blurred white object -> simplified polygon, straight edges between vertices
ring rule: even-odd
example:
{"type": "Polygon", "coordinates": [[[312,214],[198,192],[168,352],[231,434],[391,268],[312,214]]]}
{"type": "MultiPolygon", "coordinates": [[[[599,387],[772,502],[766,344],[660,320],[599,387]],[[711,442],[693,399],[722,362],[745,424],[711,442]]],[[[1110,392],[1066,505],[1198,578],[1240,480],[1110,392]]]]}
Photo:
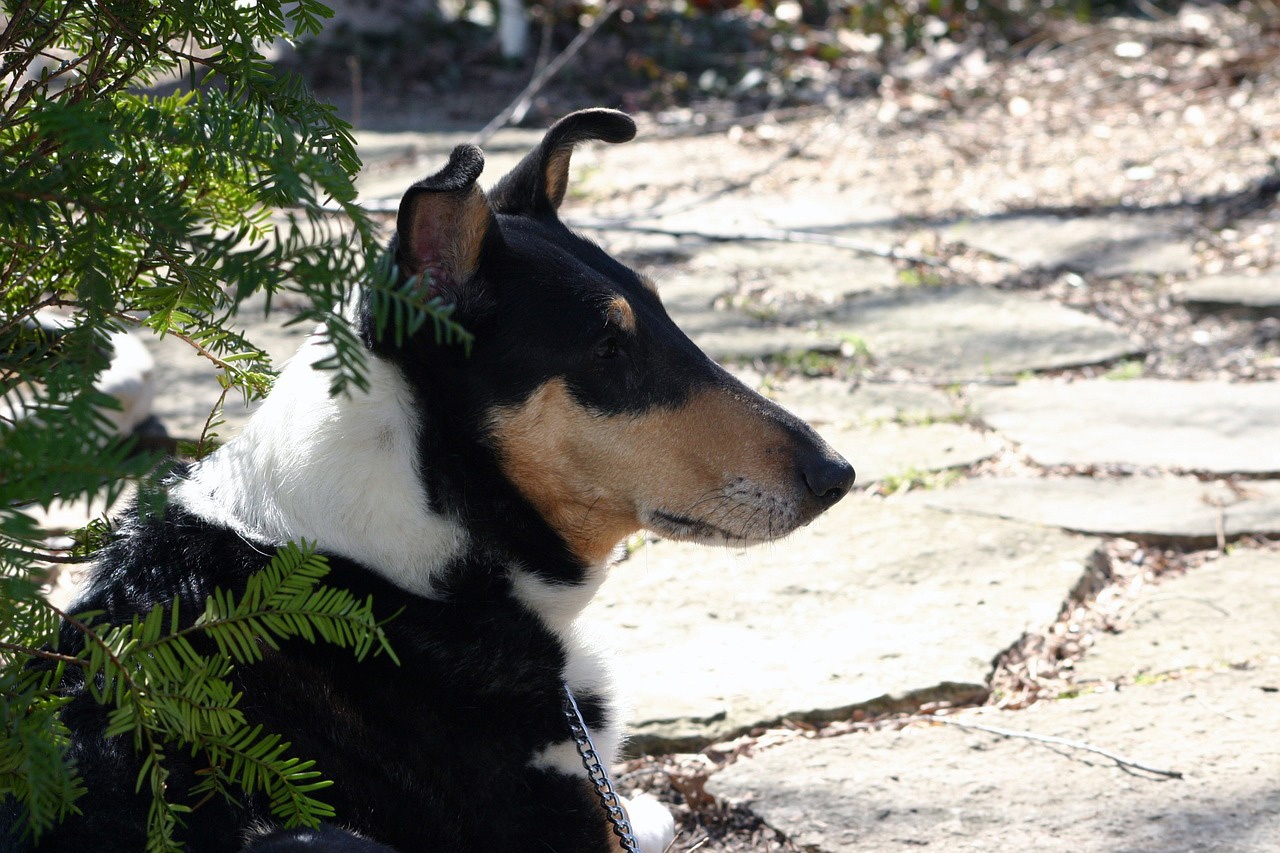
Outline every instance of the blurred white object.
{"type": "MultiPolygon", "coordinates": [[[[108,343],[111,349],[109,366],[95,381],[94,388],[118,401],[120,409],[103,409],[102,414],[112,425],[113,431],[120,435],[128,435],[150,417],[156,392],[155,363],[141,337],[130,332],[109,332],[108,343]]],[[[19,385],[8,393],[0,403],[0,415],[15,421],[25,418],[29,413],[27,409],[31,404],[30,388],[19,385]]],[[[40,327],[50,330],[62,330],[72,327],[72,320],[63,315],[43,310],[35,316],[35,321],[40,327]]]]}
{"type": "Polygon", "coordinates": [[[528,34],[528,25],[525,8],[522,0],[498,0],[498,35],[503,57],[507,59],[522,59],[527,52],[528,34]]]}
{"type": "Polygon", "coordinates": [[[121,404],[121,410],[104,410],[104,414],[113,424],[120,435],[128,435],[150,417],[155,395],[154,360],[139,335],[128,332],[113,332],[110,336],[112,352],[110,365],[94,384],[97,390],[113,397],[121,404]]]}

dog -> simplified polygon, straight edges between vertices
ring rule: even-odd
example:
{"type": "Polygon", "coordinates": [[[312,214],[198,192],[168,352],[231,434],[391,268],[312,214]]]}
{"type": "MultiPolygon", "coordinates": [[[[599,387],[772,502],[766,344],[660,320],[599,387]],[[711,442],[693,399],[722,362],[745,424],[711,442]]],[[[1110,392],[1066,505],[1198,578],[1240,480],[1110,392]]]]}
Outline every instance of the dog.
{"type": "MultiPolygon", "coordinates": [[[[329,558],[328,584],[371,598],[399,664],[382,654],[357,662],[349,649],[290,641],[232,674],[247,720],[285,738],[334,784],[319,795],[337,812],[333,821],[314,829],[283,829],[260,797],[211,798],[186,814],[177,835],[191,851],[548,851],[600,853],[622,849],[569,731],[562,705],[567,682],[604,767],[617,759],[623,726],[603,654],[581,638],[575,620],[600,585],[620,541],[644,527],[666,538],[733,546],[774,540],[811,521],[851,490],[855,471],[805,423],[746,387],[702,353],[665,313],[654,284],[565,226],[558,217],[575,145],[591,140],[621,143],[635,136],[635,123],[623,113],[595,108],[569,114],[487,194],[477,184],[484,158],[474,146],[458,146],[440,171],[410,187],[401,202],[389,251],[401,283],[415,282],[454,307],[453,317],[473,335],[471,349],[438,340],[430,324],[399,341],[377,331],[366,295],[357,326],[368,353],[368,389],[331,397],[327,375],[313,366],[333,352],[320,335],[307,340],[241,434],[199,462],[174,469],[161,512],[133,511],[99,554],[89,582],[70,612],[101,611],[114,623],[178,601],[181,614],[195,614],[215,587],[238,592],[282,543],[305,540],[329,558]]],[[[72,679],[63,718],[72,735],[71,752],[87,788],[74,815],[41,837],[40,850],[142,851],[150,792],[134,792],[141,761],[125,738],[104,736],[107,713],[72,679]]],[[[640,850],[661,853],[675,836],[672,816],[654,799],[624,802],[640,850]]],[[[187,804],[199,763],[180,748],[167,752],[169,800],[187,804]]]]}

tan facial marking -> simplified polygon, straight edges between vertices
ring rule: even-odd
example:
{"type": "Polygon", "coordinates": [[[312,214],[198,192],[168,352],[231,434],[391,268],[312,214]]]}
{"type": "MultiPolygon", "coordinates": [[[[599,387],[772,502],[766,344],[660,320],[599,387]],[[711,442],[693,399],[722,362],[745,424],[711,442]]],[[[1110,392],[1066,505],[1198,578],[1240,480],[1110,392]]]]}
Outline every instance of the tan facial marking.
{"type": "Polygon", "coordinates": [[[780,536],[800,523],[790,438],[779,424],[760,411],[749,397],[719,388],[697,393],[677,409],[656,409],[641,415],[600,415],[586,410],[573,399],[562,379],[548,381],[522,404],[494,411],[490,432],[509,478],[583,561],[594,564],[604,560],[619,541],[652,520],[655,510],[694,520],[736,539],[756,541],[780,536]]]}
{"type": "Polygon", "coordinates": [[[609,322],[629,333],[634,333],[636,326],[636,322],[633,310],[629,302],[621,296],[616,296],[608,303],[607,316],[609,322]]]}

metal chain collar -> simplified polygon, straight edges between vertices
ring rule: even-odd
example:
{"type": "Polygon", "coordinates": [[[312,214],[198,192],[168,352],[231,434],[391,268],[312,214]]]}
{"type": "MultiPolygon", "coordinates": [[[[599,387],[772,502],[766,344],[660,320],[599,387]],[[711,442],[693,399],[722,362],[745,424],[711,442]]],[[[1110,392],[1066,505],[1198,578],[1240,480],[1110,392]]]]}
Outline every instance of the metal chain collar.
{"type": "Polygon", "coordinates": [[[642,853],[632,830],[630,822],[618,796],[614,790],[610,779],[598,756],[586,725],[567,681],[563,686],[563,698],[562,707],[571,735],[589,778],[606,813],[614,833],[619,839],[622,849],[630,853],[642,853]]]}

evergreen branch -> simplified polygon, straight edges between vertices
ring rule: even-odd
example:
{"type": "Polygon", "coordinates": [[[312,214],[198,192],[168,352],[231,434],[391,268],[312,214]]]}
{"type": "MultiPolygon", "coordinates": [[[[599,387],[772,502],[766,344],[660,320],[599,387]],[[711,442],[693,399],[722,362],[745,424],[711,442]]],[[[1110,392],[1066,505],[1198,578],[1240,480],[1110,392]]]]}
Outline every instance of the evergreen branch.
{"type": "Polygon", "coordinates": [[[75,800],[84,793],[84,787],[66,755],[71,736],[56,713],[68,700],[52,692],[62,669],[58,666],[42,673],[29,669],[0,671],[0,779],[0,793],[10,793],[25,808],[27,828],[36,841],[61,818],[76,811],[75,800]]]}
{"type": "Polygon", "coordinates": [[[163,636],[145,638],[139,650],[146,652],[199,633],[210,638],[229,659],[245,664],[262,659],[259,641],[278,649],[277,641],[297,636],[313,642],[317,634],[327,642],[353,649],[359,660],[375,647],[396,659],[380,623],[373,616],[371,601],[360,602],[346,591],[318,584],[328,571],[327,560],[308,545],[285,544],[267,565],[250,577],[238,602],[232,593],[216,589],[206,600],[204,613],[190,626],[163,636]]]}
{"type": "Polygon", "coordinates": [[[314,826],[322,819],[336,815],[332,807],[309,796],[310,792],[330,786],[331,782],[321,779],[314,762],[285,756],[292,745],[275,734],[263,734],[263,728],[259,725],[224,740],[206,742],[205,750],[218,764],[229,765],[227,775],[246,790],[261,790],[268,796],[272,813],[284,820],[287,827],[314,826]]]}
{"type": "Polygon", "coordinates": [[[211,431],[220,421],[220,416],[224,406],[226,398],[231,386],[225,385],[205,421],[193,454],[196,460],[202,459],[206,454],[206,440],[217,436],[211,431]]]}
{"type": "Polygon", "coordinates": [[[74,665],[83,668],[88,668],[87,662],[78,657],[4,641],[0,641],[0,649],[18,654],[27,658],[35,658],[74,665]]]}
{"type": "Polygon", "coordinates": [[[178,813],[182,808],[169,803],[165,795],[168,772],[164,764],[164,752],[156,736],[163,730],[158,724],[147,694],[133,679],[132,673],[120,656],[127,644],[119,642],[129,636],[128,626],[110,629],[104,637],[85,623],[50,603],[46,603],[47,607],[80,633],[90,654],[87,669],[86,684],[99,703],[105,702],[111,685],[115,683],[114,702],[117,712],[129,710],[135,747],[145,749],[142,767],[136,780],[139,790],[145,778],[149,782],[152,796],[148,810],[148,850],[176,850],[173,834],[181,823],[178,813]],[[109,675],[106,668],[100,664],[102,657],[109,661],[114,672],[109,675]],[[94,679],[97,674],[103,675],[103,684],[99,687],[94,679]]]}
{"type": "MultiPolygon", "coordinates": [[[[336,642],[363,654],[390,649],[369,603],[316,583],[325,567],[311,564],[256,583],[253,595],[222,596],[226,611],[200,628],[213,653],[197,654],[193,626],[178,623],[178,607],[159,608],[119,626],[51,609],[40,595],[38,560],[79,559],[87,544],[71,555],[47,554],[41,530],[20,506],[81,494],[112,500],[125,478],[141,479],[154,460],[128,457],[100,410],[109,403],[92,385],[108,364],[105,328],[142,321],[157,333],[174,333],[219,369],[224,391],[206,421],[197,451],[204,452],[230,386],[261,394],[271,383],[270,360],[231,328],[232,308],[252,292],[291,289],[311,303],[303,317],[325,323],[334,348],[334,388],[363,381],[363,344],[340,315],[345,293],[381,252],[371,217],[355,201],[352,178],[360,166],[348,125],[308,93],[297,76],[270,74],[257,46],[279,36],[316,31],[327,11],[310,0],[282,12],[279,4],[189,3],[158,8],[147,4],[12,1],[0,38],[0,315],[0,407],[16,404],[17,416],[0,420],[0,593],[0,786],[27,809],[26,826],[37,837],[74,808],[77,780],[65,757],[70,734],[59,720],[58,673],[65,673],[106,707],[111,731],[132,738],[141,763],[136,785],[149,793],[147,848],[170,850],[188,805],[168,802],[166,748],[212,749],[221,741],[240,749],[236,774],[212,761],[209,779],[263,790],[283,819],[307,822],[327,812],[307,794],[321,785],[310,766],[287,755],[278,739],[248,730],[229,679],[234,650],[245,658],[288,637],[336,642]],[[155,97],[130,88],[170,71],[194,75],[199,68],[223,75],[227,87],[155,97]],[[53,341],[25,331],[40,309],[70,306],[70,325],[53,341]],[[328,199],[346,214],[341,228],[315,215],[328,199]],[[296,207],[305,213],[279,226],[267,220],[270,210],[296,207]],[[74,638],[73,649],[58,648],[58,616],[74,638]],[[222,45],[212,57],[193,56],[190,43],[222,45]]],[[[402,304],[399,323],[414,313],[402,304]]]]}

